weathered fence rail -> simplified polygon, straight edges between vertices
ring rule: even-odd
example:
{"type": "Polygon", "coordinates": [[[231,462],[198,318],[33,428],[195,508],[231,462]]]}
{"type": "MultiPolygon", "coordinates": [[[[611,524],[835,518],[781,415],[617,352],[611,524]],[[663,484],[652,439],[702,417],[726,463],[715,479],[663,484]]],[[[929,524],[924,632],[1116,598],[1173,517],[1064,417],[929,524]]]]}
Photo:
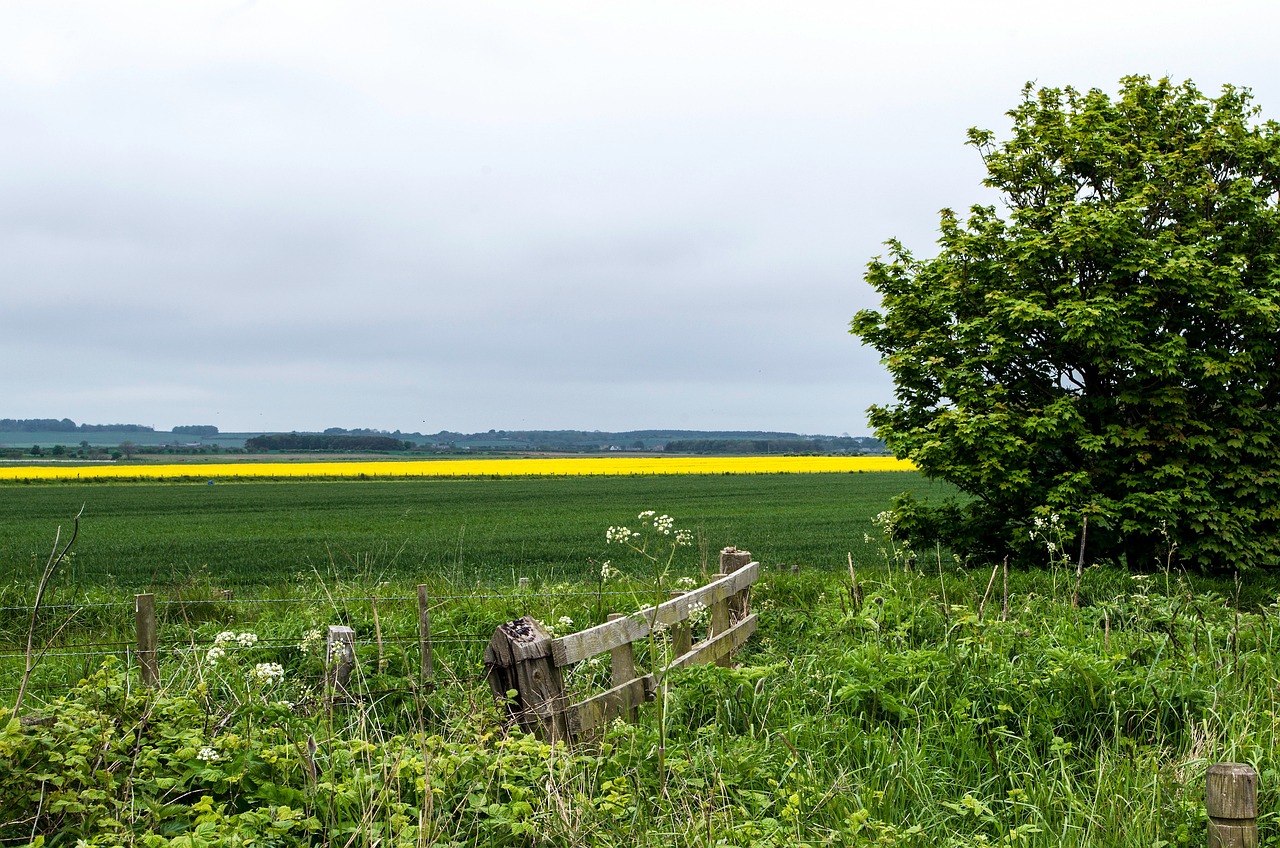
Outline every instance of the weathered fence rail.
{"type": "Polygon", "coordinates": [[[510,718],[524,729],[552,740],[571,739],[585,734],[617,717],[634,718],[640,705],[654,697],[665,675],[676,669],[713,661],[727,666],[731,656],[756,630],[758,619],[750,610],[750,587],[759,579],[760,563],[751,561],[749,552],[727,548],[720,553],[720,577],[706,585],[628,615],[613,614],[606,623],[555,639],[540,623],[528,616],[499,626],[485,654],[485,671],[496,699],[505,705],[510,718]],[[612,688],[579,702],[569,703],[561,669],[605,653],[610,653],[612,688]],[[649,652],[662,658],[661,666],[641,676],[636,672],[633,644],[645,640],[664,649],[649,652]],[[695,645],[690,644],[690,621],[696,611],[710,610],[709,637],[695,645]]]}

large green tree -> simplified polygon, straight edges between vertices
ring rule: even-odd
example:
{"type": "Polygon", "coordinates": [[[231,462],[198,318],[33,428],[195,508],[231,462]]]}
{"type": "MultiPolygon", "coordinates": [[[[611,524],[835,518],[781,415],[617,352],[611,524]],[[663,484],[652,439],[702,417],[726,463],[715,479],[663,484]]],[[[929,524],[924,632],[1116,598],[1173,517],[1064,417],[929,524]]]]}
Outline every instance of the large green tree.
{"type": "Polygon", "coordinates": [[[937,255],[918,259],[896,240],[868,266],[866,278],[883,296],[882,308],[857,313],[850,330],[880,352],[896,384],[896,403],[870,409],[871,423],[897,456],[910,458],[929,476],[953,482],[972,499],[943,507],[902,504],[904,528],[1005,552],[1026,541],[1031,520],[1056,512],[1076,528],[1088,514],[1088,551],[1096,558],[1126,557],[1131,567],[1146,568],[1176,546],[1178,560],[1212,568],[1280,567],[1280,124],[1261,120],[1248,90],[1226,86],[1218,97],[1204,96],[1193,84],[1129,76],[1114,98],[1104,91],[1025,87],[1007,141],[975,128],[968,135],[987,167],[986,185],[1001,193],[1000,206],[973,206],[966,221],[943,209],[937,255]]]}

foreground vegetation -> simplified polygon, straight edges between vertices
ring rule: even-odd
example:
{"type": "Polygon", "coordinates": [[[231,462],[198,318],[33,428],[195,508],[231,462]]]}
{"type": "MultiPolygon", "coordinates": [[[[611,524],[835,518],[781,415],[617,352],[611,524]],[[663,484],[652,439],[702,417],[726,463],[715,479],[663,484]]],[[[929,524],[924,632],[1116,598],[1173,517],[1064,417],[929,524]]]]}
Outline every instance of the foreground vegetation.
{"type": "MultiPolygon", "coordinates": [[[[771,572],[754,596],[762,627],[734,668],[700,667],[675,675],[665,724],[666,768],[658,771],[656,710],[645,707],[637,725],[616,724],[601,739],[556,748],[505,728],[474,660],[442,647],[439,686],[417,687],[413,640],[413,605],[382,607],[383,664],[379,666],[368,614],[343,598],[410,594],[411,586],[353,582],[329,587],[328,599],[313,585],[296,587],[311,603],[221,607],[190,587],[187,607],[169,618],[192,629],[166,651],[160,692],[141,691],[134,671],[108,660],[65,696],[42,694],[0,732],[0,838],[13,845],[44,837],[44,844],[229,845],[904,845],[1204,845],[1203,778],[1208,764],[1222,760],[1250,761],[1261,773],[1264,844],[1275,844],[1280,606],[1239,611],[1231,586],[1164,572],[1144,577],[1093,568],[1084,574],[1080,607],[1071,606],[1075,574],[1061,569],[1012,574],[1006,618],[1001,582],[945,561],[905,573],[898,563],[860,570],[858,590],[840,572],[771,572]],[[336,618],[349,620],[360,634],[363,698],[326,699],[321,658],[308,644],[307,629],[336,618]],[[208,653],[222,630],[224,654],[215,665],[208,653]]],[[[602,598],[569,584],[483,595],[437,609],[440,633],[473,633],[523,611],[581,628],[646,588],[624,580],[602,598]]],[[[572,685],[601,684],[608,670],[583,664],[572,685]]]]}

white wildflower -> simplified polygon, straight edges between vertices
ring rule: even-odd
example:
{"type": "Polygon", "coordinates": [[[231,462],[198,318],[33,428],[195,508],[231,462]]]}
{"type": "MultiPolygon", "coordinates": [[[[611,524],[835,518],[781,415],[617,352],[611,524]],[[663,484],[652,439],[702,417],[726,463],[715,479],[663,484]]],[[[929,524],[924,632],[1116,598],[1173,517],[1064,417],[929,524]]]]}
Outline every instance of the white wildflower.
{"type": "Polygon", "coordinates": [[[252,672],[253,677],[260,683],[264,685],[271,685],[282,680],[284,675],[284,668],[278,663],[267,662],[256,664],[252,672]]]}
{"type": "Polygon", "coordinates": [[[689,606],[689,621],[695,624],[699,623],[705,619],[707,614],[707,606],[703,603],[699,601],[693,601],[689,606]]]}
{"type": "Polygon", "coordinates": [[[567,616],[561,616],[557,621],[557,627],[562,628],[572,628],[574,623],[571,617],[567,616]]]}
{"type": "Polygon", "coordinates": [[[693,536],[691,531],[685,530],[678,530],[675,535],[675,543],[679,546],[692,546],[693,536]]]}
{"type": "Polygon", "coordinates": [[[196,754],[196,758],[204,762],[211,763],[219,760],[220,756],[216,750],[210,746],[202,746],[196,754]]]}
{"type": "Polygon", "coordinates": [[[206,661],[211,665],[215,665],[226,656],[226,650],[220,645],[215,643],[215,645],[209,649],[206,655],[206,661]]]}
{"type": "Polygon", "coordinates": [[[646,510],[638,514],[637,518],[642,521],[652,518],[656,515],[656,511],[652,510],[646,510]]]}
{"type": "Polygon", "coordinates": [[[306,631],[303,636],[302,640],[298,643],[297,648],[305,654],[312,654],[319,650],[323,636],[319,628],[306,631]]]}
{"type": "Polygon", "coordinates": [[[251,647],[258,641],[258,637],[255,633],[249,632],[242,632],[235,637],[237,644],[241,647],[251,647]]]}
{"type": "Polygon", "coordinates": [[[612,568],[611,561],[606,561],[602,563],[600,571],[600,577],[602,581],[606,581],[617,575],[617,570],[612,568]]]}
{"type": "Polygon", "coordinates": [[[624,526],[610,526],[606,533],[606,541],[609,543],[625,544],[637,534],[624,526]]]}
{"type": "Polygon", "coordinates": [[[236,640],[236,634],[232,631],[224,631],[217,634],[214,639],[214,645],[218,647],[224,646],[236,640]]]}
{"type": "Polygon", "coordinates": [[[686,576],[675,579],[675,588],[683,590],[690,590],[697,587],[697,582],[694,577],[686,576]]]}

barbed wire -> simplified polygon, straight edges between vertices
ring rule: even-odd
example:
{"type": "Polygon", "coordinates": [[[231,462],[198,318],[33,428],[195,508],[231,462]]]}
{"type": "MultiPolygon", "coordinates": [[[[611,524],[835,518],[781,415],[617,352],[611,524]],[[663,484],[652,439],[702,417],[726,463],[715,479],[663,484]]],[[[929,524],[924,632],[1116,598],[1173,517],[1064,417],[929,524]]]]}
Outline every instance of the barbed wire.
{"type": "MultiPolygon", "coordinates": [[[[282,598],[207,598],[158,601],[156,608],[187,607],[199,604],[256,605],[289,604],[310,604],[337,606],[344,603],[393,601],[398,602],[417,602],[417,596],[381,596],[282,598]]],[[[564,592],[549,592],[518,589],[506,594],[483,593],[479,594],[442,594],[428,593],[428,599],[432,602],[480,600],[506,600],[515,601],[533,599],[560,600],[578,598],[617,597],[637,598],[647,590],[628,591],[618,590],[588,590],[564,592]]],[[[123,601],[119,602],[90,602],[75,604],[41,604],[40,611],[113,608],[133,609],[136,602],[123,601]]],[[[0,612],[33,612],[33,606],[0,606],[0,612]]]]}

